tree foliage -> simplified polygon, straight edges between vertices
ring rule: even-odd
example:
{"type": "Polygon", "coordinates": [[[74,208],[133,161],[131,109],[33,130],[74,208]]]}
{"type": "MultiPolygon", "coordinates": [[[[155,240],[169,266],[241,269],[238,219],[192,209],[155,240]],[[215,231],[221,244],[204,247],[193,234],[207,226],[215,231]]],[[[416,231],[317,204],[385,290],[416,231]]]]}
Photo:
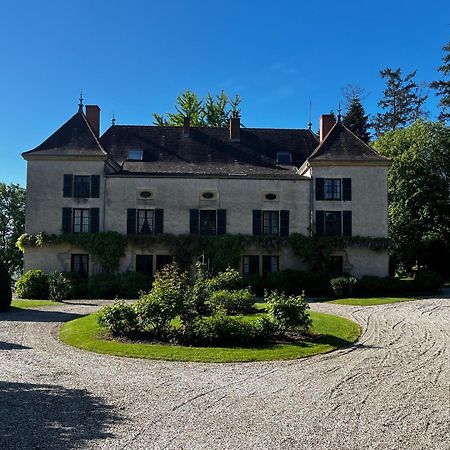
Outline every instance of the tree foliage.
{"type": "Polygon", "coordinates": [[[347,111],[343,119],[343,124],[357,136],[365,142],[367,143],[370,141],[369,124],[369,116],[365,114],[364,108],[359,97],[355,96],[350,103],[347,111]]]}
{"type": "Polygon", "coordinates": [[[402,263],[409,269],[418,262],[436,270],[443,268],[435,265],[439,259],[435,250],[444,251],[450,236],[450,160],[449,156],[450,142],[450,130],[440,123],[418,121],[407,128],[387,133],[375,142],[374,146],[380,153],[393,159],[389,170],[388,181],[389,213],[389,230],[392,250],[397,261],[402,263]]]}
{"type": "Polygon", "coordinates": [[[381,78],[386,80],[386,87],[383,93],[384,97],[378,102],[378,106],[384,111],[376,114],[373,124],[377,137],[379,137],[386,132],[407,126],[419,119],[426,118],[426,113],[424,109],[424,104],[429,95],[423,92],[423,87],[417,85],[415,80],[416,70],[403,77],[400,68],[393,70],[390,67],[380,71],[381,78]]]}
{"type": "Polygon", "coordinates": [[[432,89],[435,89],[438,96],[441,97],[439,104],[441,111],[439,115],[439,120],[446,120],[450,119],[450,42],[442,48],[446,53],[443,58],[443,64],[437,69],[442,73],[443,77],[442,79],[437,81],[433,81],[430,85],[432,89]]]}
{"type": "Polygon", "coordinates": [[[169,112],[164,115],[153,113],[154,125],[161,126],[183,126],[185,116],[189,117],[191,126],[220,127],[228,126],[229,121],[232,115],[239,115],[240,111],[239,107],[241,99],[238,93],[232,98],[222,90],[218,95],[213,96],[210,92],[204,98],[200,98],[198,94],[187,89],[186,91],[178,95],[175,106],[175,112],[169,112]]]}
{"type": "Polygon", "coordinates": [[[18,274],[22,269],[23,256],[15,244],[20,235],[24,233],[25,223],[25,189],[16,184],[7,185],[0,182],[0,257],[8,269],[10,275],[18,274]]]}

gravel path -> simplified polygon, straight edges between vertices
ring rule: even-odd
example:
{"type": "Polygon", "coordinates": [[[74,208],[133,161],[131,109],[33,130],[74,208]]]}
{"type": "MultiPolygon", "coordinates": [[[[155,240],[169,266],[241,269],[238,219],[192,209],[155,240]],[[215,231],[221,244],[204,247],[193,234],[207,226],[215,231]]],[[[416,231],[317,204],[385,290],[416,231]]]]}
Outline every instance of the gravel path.
{"type": "Polygon", "coordinates": [[[344,315],[360,323],[364,333],[356,346],[325,355],[294,361],[235,364],[213,364],[158,362],[97,355],[65,346],[56,339],[60,322],[95,310],[97,306],[74,304],[38,311],[15,310],[2,315],[0,322],[0,449],[192,449],[196,448],[213,449],[450,449],[450,299],[429,299],[417,301],[363,308],[326,304],[311,304],[314,310],[344,315]]]}

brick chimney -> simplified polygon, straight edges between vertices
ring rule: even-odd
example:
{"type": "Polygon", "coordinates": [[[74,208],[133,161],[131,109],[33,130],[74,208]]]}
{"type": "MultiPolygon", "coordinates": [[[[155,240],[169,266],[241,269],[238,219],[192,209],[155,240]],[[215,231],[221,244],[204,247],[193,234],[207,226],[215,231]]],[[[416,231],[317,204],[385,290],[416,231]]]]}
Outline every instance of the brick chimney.
{"type": "Polygon", "coordinates": [[[190,118],[188,117],[184,117],[183,128],[183,137],[189,137],[190,133],[190,118]]]}
{"type": "Polygon", "coordinates": [[[239,116],[235,115],[230,119],[230,129],[229,127],[230,133],[230,141],[233,142],[240,142],[240,120],[239,116]]]}
{"type": "Polygon", "coordinates": [[[320,142],[322,142],[333,126],[334,126],[335,122],[334,116],[330,114],[325,114],[327,115],[321,115],[320,120],[320,142]]]}
{"type": "Polygon", "coordinates": [[[92,129],[97,136],[99,136],[100,132],[100,110],[99,106],[95,105],[86,105],[86,117],[92,129]]]}

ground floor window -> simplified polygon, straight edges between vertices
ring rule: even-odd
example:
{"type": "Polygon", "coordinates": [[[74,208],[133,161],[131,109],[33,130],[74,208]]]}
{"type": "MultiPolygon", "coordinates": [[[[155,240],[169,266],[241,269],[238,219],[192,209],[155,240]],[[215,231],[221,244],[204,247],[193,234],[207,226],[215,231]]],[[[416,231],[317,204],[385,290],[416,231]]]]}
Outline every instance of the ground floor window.
{"type": "Polygon", "coordinates": [[[259,274],[259,256],[257,255],[246,255],[244,256],[243,257],[243,274],[246,275],[259,274]]]}
{"type": "Polygon", "coordinates": [[[153,274],[153,255],[136,255],[136,272],[142,273],[146,275],[152,276],[153,274]]]}
{"type": "Polygon", "coordinates": [[[77,273],[81,276],[83,277],[87,277],[89,272],[89,258],[87,254],[72,254],[71,257],[71,272],[77,273]]]}
{"type": "Polygon", "coordinates": [[[330,261],[327,268],[329,273],[338,275],[342,275],[344,271],[343,266],[343,256],[331,256],[330,261]]]}
{"type": "Polygon", "coordinates": [[[158,271],[165,267],[167,265],[172,263],[173,261],[173,256],[169,255],[157,255],[156,258],[156,271],[158,271]]]}
{"type": "Polygon", "coordinates": [[[279,257],[277,256],[263,256],[263,276],[264,276],[270,273],[277,272],[279,271],[279,257]]]}

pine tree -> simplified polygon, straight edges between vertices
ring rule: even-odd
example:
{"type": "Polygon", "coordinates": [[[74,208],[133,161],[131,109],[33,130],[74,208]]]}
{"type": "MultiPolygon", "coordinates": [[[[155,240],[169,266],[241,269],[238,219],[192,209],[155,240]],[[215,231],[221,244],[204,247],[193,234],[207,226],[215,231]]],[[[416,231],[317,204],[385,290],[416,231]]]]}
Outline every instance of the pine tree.
{"type": "Polygon", "coordinates": [[[384,96],[377,104],[384,112],[378,113],[375,117],[373,124],[377,137],[389,131],[404,127],[414,122],[418,119],[426,117],[426,113],[424,110],[424,103],[428,97],[428,93],[423,93],[423,89],[414,81],[416,70],[402,78],[401,69],[393,70],[390,67],[380,71],[381,78],[386,79],[386,87],[383,92],[384,96]]]}
{"type": "Polygon", "coordinates": [[[443,74],[444,78],[440,80],[432,82],[430,85],[431,88],[437,90],[436,94],[441,97],[439,104],[441,108],[441,111],[439,115],[439,120],[444,121],[450,119],[450,42],[442,48],[446,53],[442,59],[444,63],[437,69],[443,74]]]}
{"type": "Polygon", "coordinates": [[[370,134],[368,130],[369,128],[368,118],[369,116],[365,114],[364,108],[359,98],[360,97],[355,96],[351,101],[342,123],[357,136],[361,139],[367,144],[370,140],[370,134]]]}

